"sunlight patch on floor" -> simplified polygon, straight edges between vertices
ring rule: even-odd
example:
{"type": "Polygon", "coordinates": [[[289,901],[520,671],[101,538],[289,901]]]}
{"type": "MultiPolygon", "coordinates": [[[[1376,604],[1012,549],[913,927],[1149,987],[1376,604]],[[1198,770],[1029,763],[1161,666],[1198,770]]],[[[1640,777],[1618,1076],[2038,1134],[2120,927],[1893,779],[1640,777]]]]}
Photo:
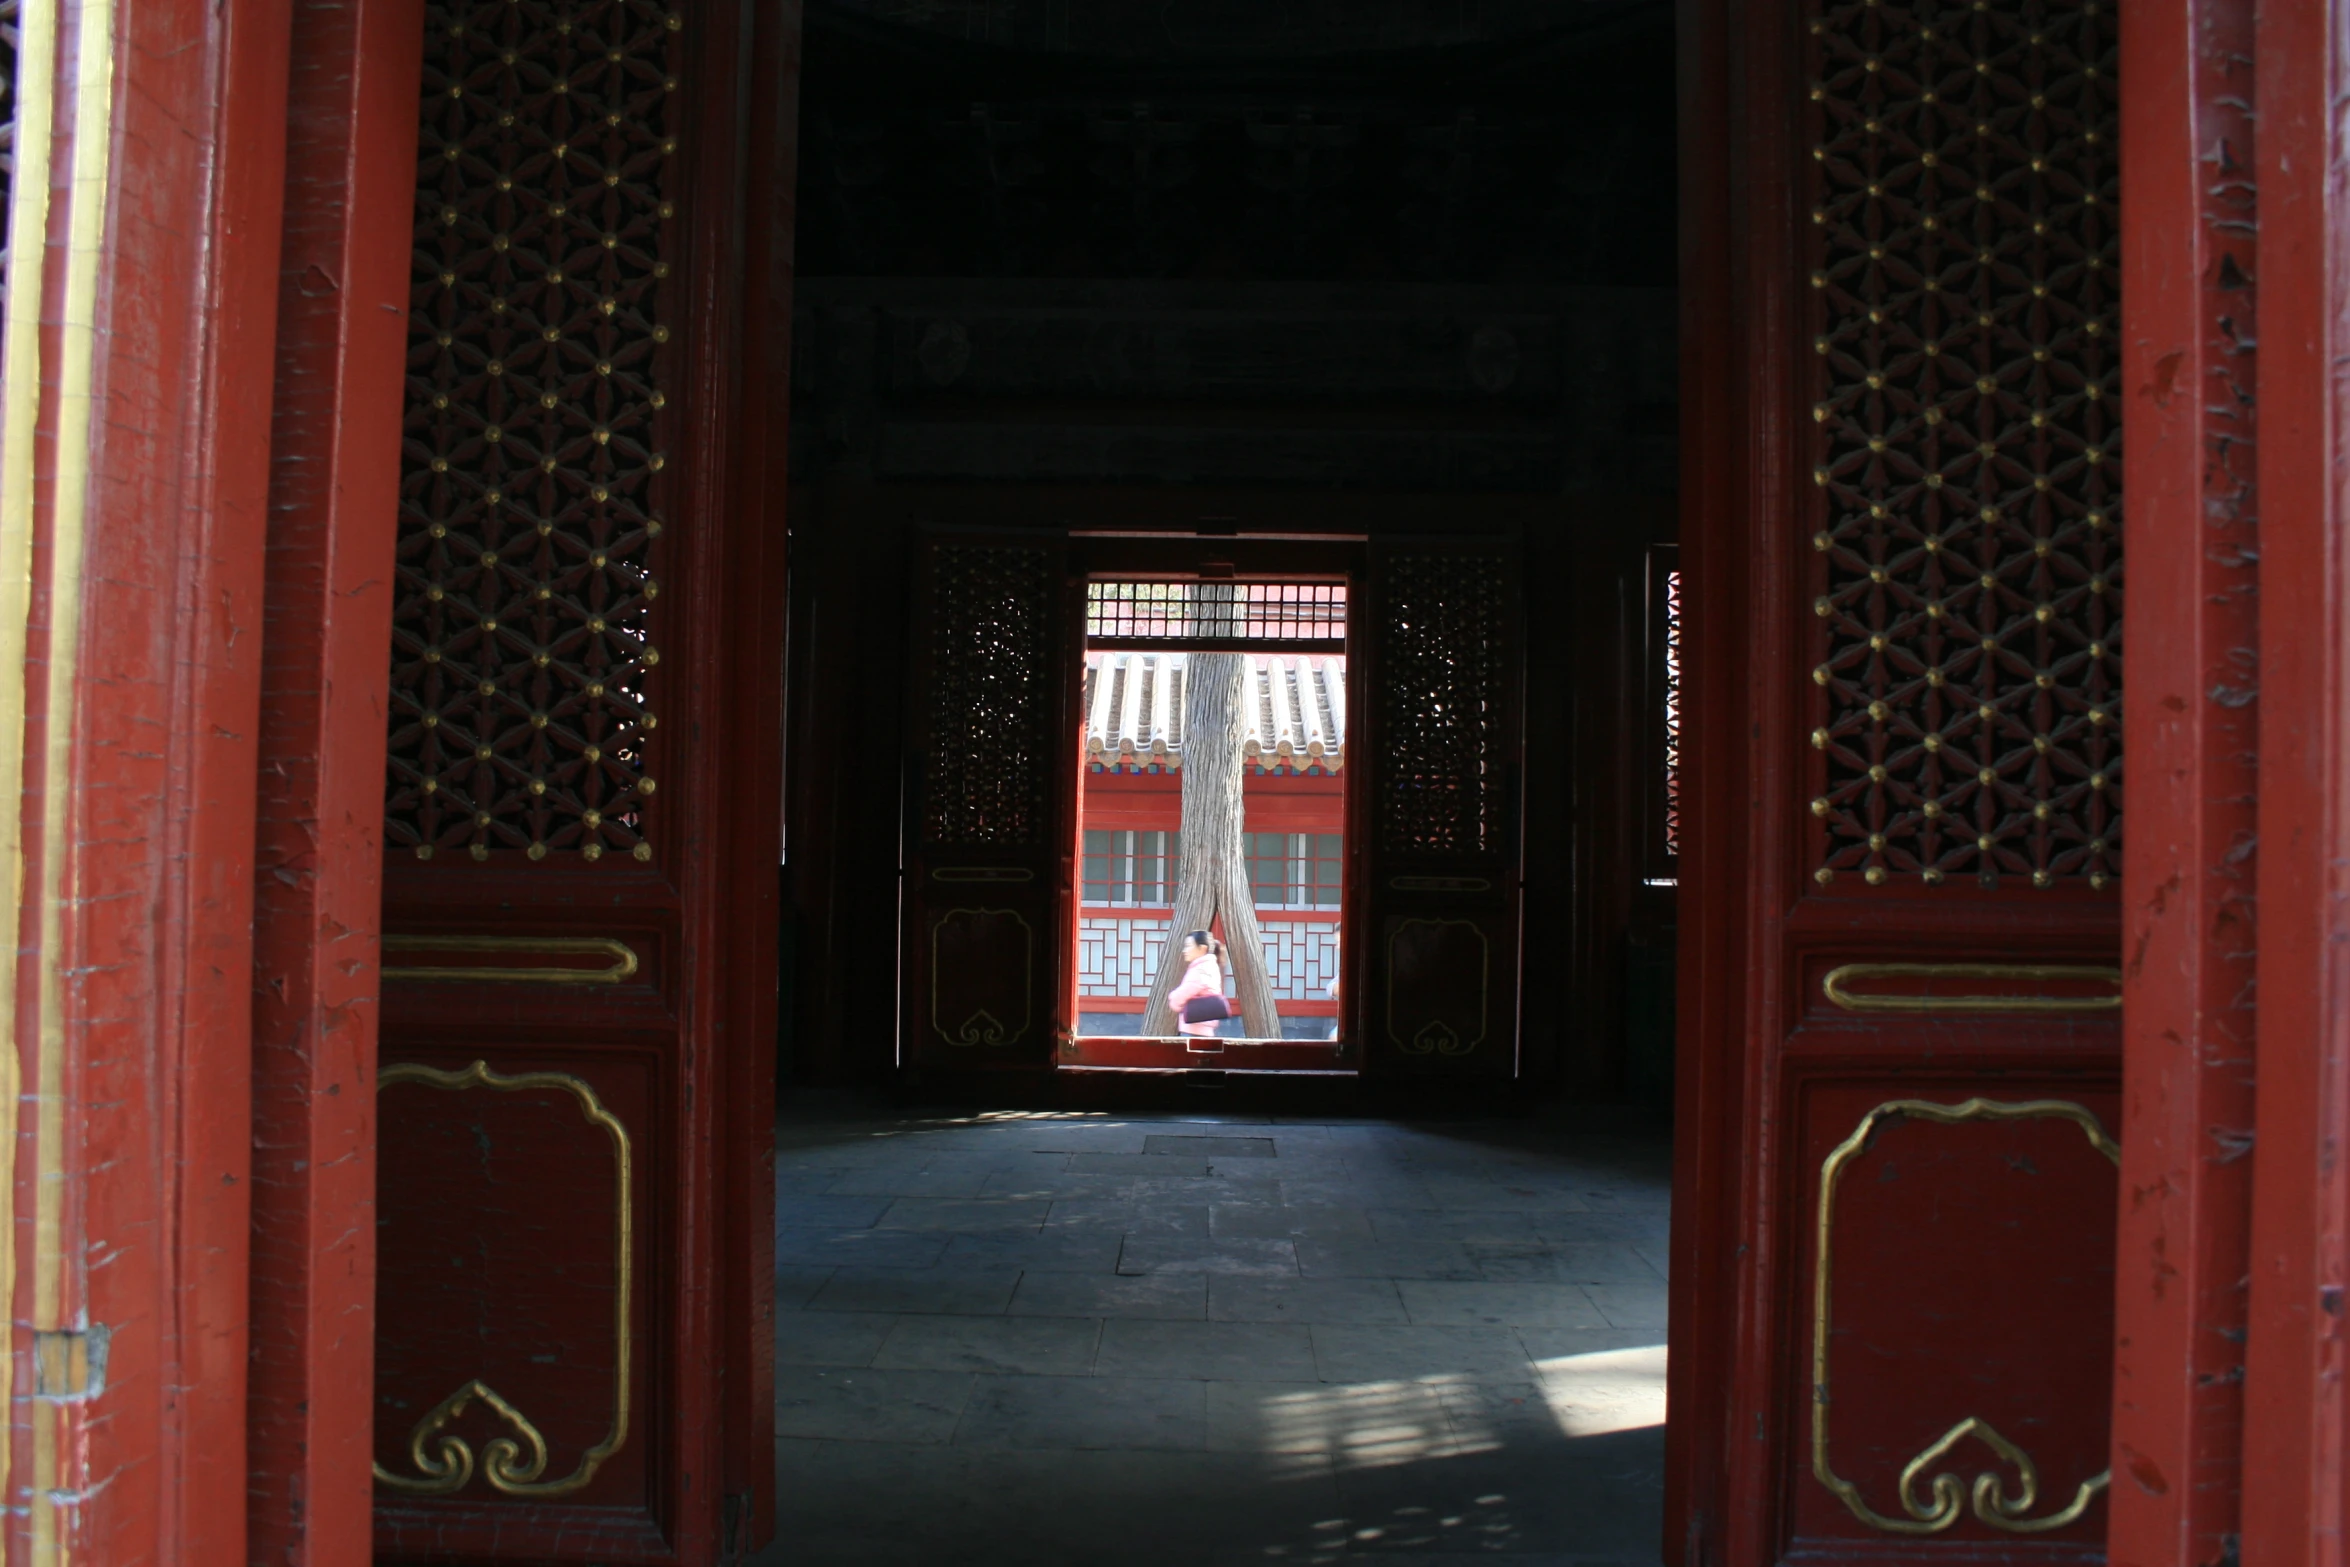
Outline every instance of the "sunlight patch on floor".
{"type": "Polygon", "coordinates": [[[1445,1374],[1266,1393],[1257,1405],[1261,1451],[1277,1461],[1275,1477],[1305,1477],[1323,1472],[1323,1464],[1356,1471],[1492,1452],[1537,1440],[1580,1437],[1658,1426],[1664,1423],[1666,1348],[1661,1344],[1567,1356],[1536,1362],[1538,1378],[1528,1397],[1496,1397],[1492,1386],[1469,1374],[1445,1374]],[[1531,1431],[1521,1422],[1526,1405],[1541,1427],[1531,1431]]]}
{"type": "Polygon", "coordinates": [[[1659,1344],[1536,1361],[1544,1396],[1563,1436],[1584,1436],[1659,1426],[1665,1424],[1667,1348],[1659,1344]]]}
{"type": "Polygon", "coordinates": [[[1345,1384],[1267,1395],[1258,1406],[1264,1453],[1293,1460],[1299,1476],[1323,1473],[1325,1461],[1347,1469],[1369,1469],[1497,1449],[1501,1444],[1488,1430],[1459,1428],[1446,1404],[1446,1393],[1463,1394],[1474,1380],[1461,1374],[1345,1384]]]}

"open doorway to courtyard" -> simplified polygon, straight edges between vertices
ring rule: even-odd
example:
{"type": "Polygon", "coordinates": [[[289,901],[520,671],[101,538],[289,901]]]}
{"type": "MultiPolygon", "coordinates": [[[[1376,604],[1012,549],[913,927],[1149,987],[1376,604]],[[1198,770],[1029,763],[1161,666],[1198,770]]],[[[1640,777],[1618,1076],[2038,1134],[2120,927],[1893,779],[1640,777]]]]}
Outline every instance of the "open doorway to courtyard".
{"type": "Polygon", "coordinates": [[[1079,866],[1072,923],[1079,1063],[1157,1067],[1206,1064],[1230,1069],[1351,1070],[1341,1000],[1347,885],[1347,583],[1343,580],[1097,579],[1087,584],[1079,746],[1079,866]]]}

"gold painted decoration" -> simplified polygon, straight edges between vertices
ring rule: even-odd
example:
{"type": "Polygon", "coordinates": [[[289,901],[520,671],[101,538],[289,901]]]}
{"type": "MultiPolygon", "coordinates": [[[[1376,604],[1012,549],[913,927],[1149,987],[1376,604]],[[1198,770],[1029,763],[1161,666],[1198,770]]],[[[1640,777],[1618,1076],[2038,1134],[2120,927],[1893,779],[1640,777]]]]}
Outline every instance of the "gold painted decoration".
{"type": "Polygon", "coordinates": [[[1953,1105],[1923,1100],[1893,1100],[1873,1108],[1823,1162],[1816,1229],[1812,1358],[1812,1451],[1814,1475],[1865,1525],[1892,1534],[1927,1535],[1944,1532],[1970,1513],[1987,1527],[2009,1534],[2046,1533],[2076,1523],[2110,1482],[2110,1469],[2083,1482],[2062,1506],[2040,1513],[2038,1469],[2029,1454],[1986,1421],[1972,1416],[1959,1420],[1905,1465],[1896,1488],[1902,1515],[1878,1513],[1852,1482],[1837,1475],[1831,1458],[1830,1415],[1832,1401],[1830,1372],[1831,1298],[1836,1197],[1843,1174],[1884,1124],[1913,1119],[1947,1126],[1980,1120],[2057,1119],[2075,1124],[2096,1151],[2119,1166],[2120,1150],[2096,1116],[2081,1105],[2065,1100],[1998,1101],[1975,1097],[1953,1105]],[[2019,1484],[2011,1495],[1997,1470],[1980,1471],[1969,1485],[1959,1474],[1935,1468],[1969,1439],[1981,1441],[2016,1471],[2019,1484]]]}
{"type": "Polygon", "coordinates": [[[637,952],[619,939],[596,937],[534,937],[386,935],[382,940],[386,958],[381,971],[387,980],[604,985],[618,984],[636,975],[640,967],[637,952]],[[450,955],[462,953],[512,960],[500,963],[467,964],[397,963],[390,960],[395,954],[450,955]],[[603,960],[599,967],[577,966],[558,961],[528,963],[529,958],[560,960],[574,957],[603,960]]]}
{"type": "Polygon", "coordinates": [[[1811,21],[1814,506],[1807,530],[1817,554],[1814,744],[1822,759],[1812,810],[1824,833],[1816,880],[1937,885],[1949,877],[2105,886],[2120,869],[2122,563],[2117,62],[2118,7],[2109,0],[1829,0],[1811,21]]]}
{"type": "Polygon", "coordinates": [[[554,1088],[575,1098],[585,1120],[606,1132],[613,1150],[616,1218],[612,1413],[605,1437],[583,1454],[569,1473],[555,1480],[542,1479],[550,1458],[545,1438],[520,1410],[480,1379],[468,1380],[428,1412],[411,1431],[407,1457],[413,1473],[397,1473],[377,1461],[372,1469],[377,1484],[411,1496],[447,1496],[463,1491],[478,1474],[497,1493],[522,1500],[566,1496],[586,1487],[598,1471],[628,1440],[631,1414],[633,1259],[633,1152],[628,1130],[581,1077],[550,1071],[500,1074],[479,1059],[459,1071],[412,1064],[393,1065],[379,1071],[378,1089],[411,1083],[451,1092],[483,1088],[506,1092],[554,1088]],[[446,1429],[477,1401],[494,1412],[511,1433],[485,1442],[478,1462],[469,1442],[446,1429]]]}
{"type": "Polygon", "coordinates": [[[656,790],[646,755],[656,726],[654,625],[666,450],[663,441],[676,144],[673,56],[681,15],[646,0],[443,0],[428,6],[392,664],[386,842],[416,857],[650,859],[646,822],[656,790]]]}
{"type": "Polygon", "coordinates": [[[1393,921],[1388,930],[1386,1028],[1391,1045],[1409,1055],[1466,1056],[1486,1042],[1490,1016],[1490,943],[1482,927],[1474,920],[1409,918],[1393,921]],[[1473,993],[1463,983],[1473,973],[1473,993]]]}
{"type": "Polygon", "coordinates": [[[2112,966],[1939,963],[1857,963],[1838,966],[1823,977],[1824,998],[1847,1012],[1888,1014],[2108,1014],[2120,1010],[2121,970],[2112,966]],[[2084,982],[2112,987],[2110,993],[2088,995],[2020,994],[2011,988],[1994,991],[1978,988],[1962,994],[1913,994],[1872,992],[1852,988],[1873,980],[1902,978],[1930,981],[1982,981],[2005,986],[2084,982]]]}
{"type": "Polygon", "coordinates": [[[1492,880],[1486,877],[1454,876],[1400,875],[1389,878],[1388,886],[1394,891],[1444,893],[1442,892],[1482,893],[1492,890],[1492,880]]]}
{"type": "Polygon", "coordinates": [[[931,928],[931,993],[933,1029],[949,1046],[986,1047],[1017,1043],[1028,1036],[1033,1018],[1034,930],[1018,910],[994,908],[952,908],[939,913],[931,928]]]}

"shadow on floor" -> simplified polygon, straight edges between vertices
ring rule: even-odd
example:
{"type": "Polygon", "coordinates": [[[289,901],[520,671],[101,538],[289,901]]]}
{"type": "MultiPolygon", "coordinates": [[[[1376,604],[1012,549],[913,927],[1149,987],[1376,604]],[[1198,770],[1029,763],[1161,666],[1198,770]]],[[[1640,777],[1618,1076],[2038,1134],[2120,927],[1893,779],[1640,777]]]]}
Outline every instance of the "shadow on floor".
{"type": "Polygon", "coordinates": [[[1653,1563],[1660,1534],[1667,1152],[1662,1136],[1579,1123],[1447,1123],[1085,1114],[884,1114],[837,1104],[800,1108],[779,1128],[778,1538],[756,1563],[1190,1567],[1397,1557],[1425,1566],[1496,1557],[1523,1563],[1653,1563]]]}

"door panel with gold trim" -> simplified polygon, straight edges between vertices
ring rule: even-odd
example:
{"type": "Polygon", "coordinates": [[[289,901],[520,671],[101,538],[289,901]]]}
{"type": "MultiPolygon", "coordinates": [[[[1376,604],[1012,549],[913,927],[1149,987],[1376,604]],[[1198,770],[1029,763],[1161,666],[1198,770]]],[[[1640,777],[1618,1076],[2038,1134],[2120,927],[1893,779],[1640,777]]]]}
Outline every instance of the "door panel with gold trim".
{"type": "Polygon", "coordinates": [[[1357,808],[1369,949],[1359,962],[1366,1069],[1378,1075],[1503,1080],[1516,1075],[1518,1046],[1522,640],[1519,634],[1518,549],[1511,538],[1386,540],[1372,546],[1368,600],[1354,621],[1356,636],[1367,649],[1362,685],[1368,696],[1357,808]]]}
{"type": "Polygon", "coordinates": [[[924,536],[915,562],[912,671],[906,768],[903,1062],[913,1069],[951,1072],[1048,1069],[1064,1032],[1062,960],[1070,935],[1067,894],[1074,856],[1075,716],[1069,698],[1072,625],[1065,541],[1055,533],[942,534],[924,536]]]}
{"type": "Polygon", "coordinates": [[[1682,996],[1673,1286],[1670,1551],[1689,1567],[1826,1555],[1912,1560],[2085,1559],[2103,1550],[2112,1334],[2118,1080],[2121,603],[2116,7],[2087,0],[1786,0],[1710,13],[1684,33],[1693,80],[1738,81],[1738,94],[1692,101],[1688,347],[1682,996]]]}
{"type": "Polygon", "coordinates": [[[773,1193],[760,1156],[772,1090],[777,726],[747,716],[778,711],[779,552],[757,508],[728,494],[737,170],[739,16],[635,0],[435,0],[427,16],[389,716],[375,1464],[378,1561],[713,1563],[758,1532],[770,1473],[764,1253],[773,1193]]]}

